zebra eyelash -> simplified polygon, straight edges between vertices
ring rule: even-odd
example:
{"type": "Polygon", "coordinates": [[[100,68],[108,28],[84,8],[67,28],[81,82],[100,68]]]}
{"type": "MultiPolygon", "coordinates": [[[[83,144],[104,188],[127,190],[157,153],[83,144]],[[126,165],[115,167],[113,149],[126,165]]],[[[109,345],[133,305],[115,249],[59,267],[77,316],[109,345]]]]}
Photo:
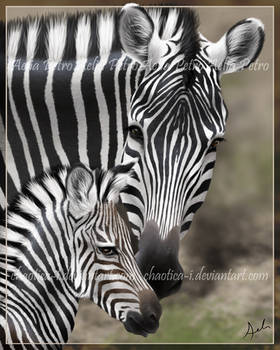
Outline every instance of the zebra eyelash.
{"type": "Polygon", "coordinates": [[[217,138],[216,138],[212,141],[226,142],[227,140],[227,139],[223,137],[219,137],[217,138]]]}
{"type": "Polygon", "coordinates": [[[220,143],[228,141],[226,139],[222,137],[217,137],[219,138],[215,138],[211,143],[209,147],[209,149],[210,151],[215,150],[220,143]]]}
{"type": "Polygon", "coordinates": [[[118,255],[118,251],[117,251],[116,247],[112,246],[105,246],[103,247],[97,247],[97,251],[101,254],[106,256],[110,256],[111,257],[116,256],[118,255]]]}

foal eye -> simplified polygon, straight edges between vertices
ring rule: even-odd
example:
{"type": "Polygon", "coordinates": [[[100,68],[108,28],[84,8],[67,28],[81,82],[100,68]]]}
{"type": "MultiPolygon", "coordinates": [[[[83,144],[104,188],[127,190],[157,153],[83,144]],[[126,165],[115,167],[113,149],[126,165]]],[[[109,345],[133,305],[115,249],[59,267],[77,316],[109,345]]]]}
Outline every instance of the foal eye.
{"type": "Polygon", "coordinates": [[[132,138],[138,141],[143,141],[143,135],[142,131],[140,127],[135,125],[133,125],[128,128],[129,134],[132,138]]]}
{"type": "Polygon", "coordinates": [[[213,140],[210,146],[210,149],[214,149],[222,142],[226,140],[223,138],[217,138],[213,140]]]}
{"type": "Polygon", "coordinates": [[[104,255],[108,256],[117,255],[117,251],[115,247],[98,247],[98,249],[100,252],[101,253],[104,255]]]}

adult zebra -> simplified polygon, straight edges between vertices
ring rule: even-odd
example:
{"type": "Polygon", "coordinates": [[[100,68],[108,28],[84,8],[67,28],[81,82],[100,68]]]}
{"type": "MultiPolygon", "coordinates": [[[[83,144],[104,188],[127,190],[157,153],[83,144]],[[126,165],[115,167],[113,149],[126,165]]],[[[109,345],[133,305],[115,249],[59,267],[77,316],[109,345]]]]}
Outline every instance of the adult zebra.
{"type": "MultiPolygon", "coordinates": [[[[223,74],[242,70],[257,58],[263,45],[264,37],[263,25],[259,20],[252,18],[241,21],[228,30],[217,43],[212,43],[198,34],[198,23],[195,13],[188,8],[177,9],[167,8],[146,10],[135,5],[126,5],[121,13],[108,11],[70,16],[61,15],[13,21],[8,24],[8,164],[8,195],[12,197],[24,182],[35,174],[52,165],[73,163],[78,160],[91,166],[110,167],[120,162],[124,143],[123,160],[138,160],[134,168],[139,178],[130,181],[130,187],[121,198],[127,207],[129,219],[135,234],[141,238],[137,259],[143,273],[155,265],[154,272],[182,271],[177,257],[179,240],[189,229],[193,216],[204,200],[211,180],[216,154],[216,146],[224,137],[227,112],[222,96],[219,80],[223,74]]],[[[163,297],[180,287],[180,281],[150,281],[158,296],[163,297]]]]}
{"type": "Polygon", "coordinates": [[[57,343],[58,345],[40,345],[31,348],[60,348],[59,344],[66,343],[73,328],[80,298],[89,298],[103,309],[111,316],[121,321],[128,331],[145,336],[156,331],[161,313],[161,307],[155,294],[142,275],[135,260],[126,214],[117,203],[120,191],[126,186],[132,163],[108,171],[90,170],[80,165],[70,169],[64,168],[52,173],[44,173],[41,177],[31,181],[17,199],[8,209],[7,232],[7,258],[5,254],[5,229],[0,231],[1,246],[0,265],[0,348],[6,343],[57,343]],[[6,261],[7,263],[7,282],[6,279],[6,261]]]}

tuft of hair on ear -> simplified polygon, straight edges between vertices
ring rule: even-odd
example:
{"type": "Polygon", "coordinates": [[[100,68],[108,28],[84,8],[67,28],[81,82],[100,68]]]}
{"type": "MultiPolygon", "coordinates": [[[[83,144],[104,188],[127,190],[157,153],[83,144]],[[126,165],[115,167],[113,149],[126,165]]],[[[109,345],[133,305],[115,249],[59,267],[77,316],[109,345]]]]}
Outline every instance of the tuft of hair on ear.
{"type": "Polygon", "coordinates": [[[91,170],[86,167],[82,164],[78,164],[69,170],[66,180],[66,190],[68,197],[69,195],[70,203],[72,209],[78,212],[82,211],[86,211],[87,205],[88,205],[89,195],[91,189],[94,183],[93,175],[91,170]]]}
{"type": "Polygon", "coordinates": [[[119,35],[119,39],[123,49],[127,54],[141,63],[147,62],[148,57],[148,52],[149,44],[152,38],[154,31],[154,24],[152,20],[148,14],[145,9],[133,3],[124,6],[121,11],[118,23],[119,35]]]}
{"type": "Polygon", "coordinates": [[[126,164],[117,166],[107,171],[101,172],[99,176],[99,198],[101,202],[109,202],[111,201],[115,203],[119,202],[120,193],[126,189],[129,180],[135,176],[135,173],[132,168],[135,163],[134,162],[126,164]]]}
{"type": "Polygon", "coordinates": [[[259,54],[263,46],[265,36],[263,23],[259,20],[255,18],[248,18],[238,22],[231,28],[229,30],[226,35],[226,45],[227,55],[224,64],[224,70],[229,72],[233,69],[230,67],[235,65],[236,67],[235,71],[246,68],[253,62],[255,61],[259,54]]]}

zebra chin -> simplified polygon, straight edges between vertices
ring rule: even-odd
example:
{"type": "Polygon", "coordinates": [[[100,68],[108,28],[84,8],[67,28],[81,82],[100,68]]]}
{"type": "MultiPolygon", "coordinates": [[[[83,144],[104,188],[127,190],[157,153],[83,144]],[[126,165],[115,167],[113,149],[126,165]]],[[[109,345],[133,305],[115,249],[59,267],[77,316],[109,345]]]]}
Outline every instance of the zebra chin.
{"type": "Polygon", "coordinates": [[[159,320],[162,313],[162,309],[157,297],[152,290],[143,290],[139,293],[140,309],[140,313],[135,311],[129,311],[127,314],[126,320],[124,323],[125,329],[129,332],[146,337],[150,334],[156,332],[159,326],[159,320]]]}

